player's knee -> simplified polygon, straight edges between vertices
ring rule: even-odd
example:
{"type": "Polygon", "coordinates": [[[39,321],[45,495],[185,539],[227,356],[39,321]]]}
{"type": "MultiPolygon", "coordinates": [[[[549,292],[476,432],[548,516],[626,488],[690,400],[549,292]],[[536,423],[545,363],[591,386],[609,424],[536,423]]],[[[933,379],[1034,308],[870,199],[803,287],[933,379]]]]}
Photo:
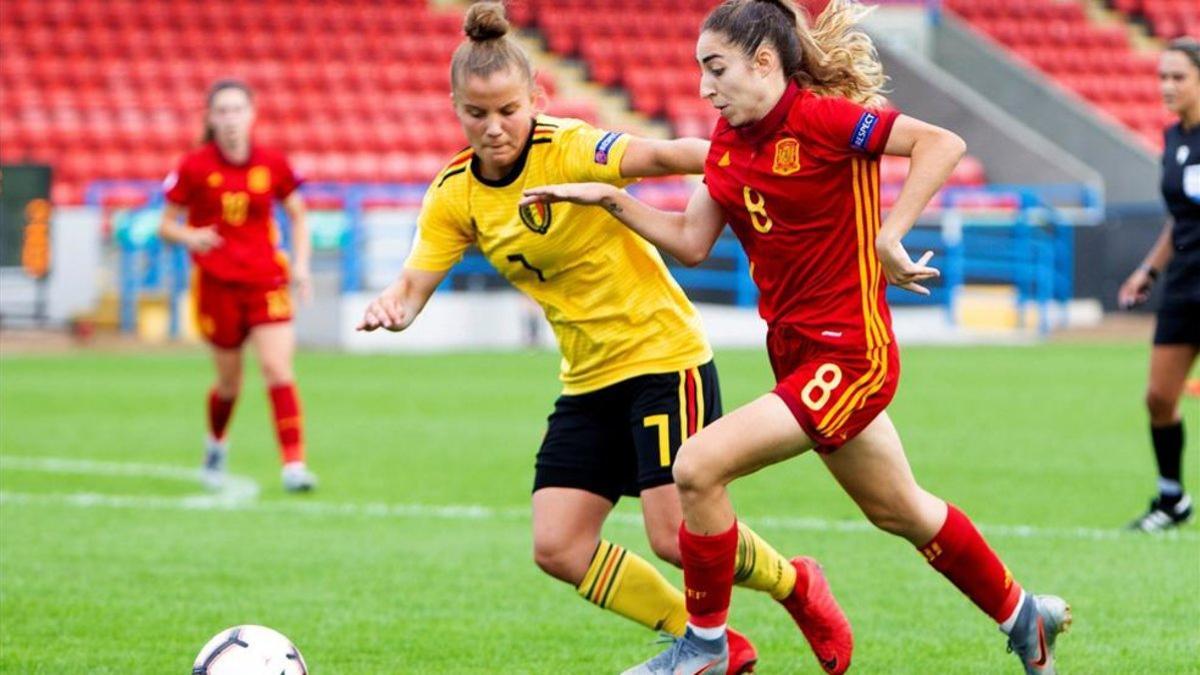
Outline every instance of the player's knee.
{"type": "Polygon", "coordinates": [[[535,564],[545,573],[557,579],[573,584],[578,584],[586,573],[590,560],[585,559],[586,554],[581,555],[577,547],[571,547],[560,542],[535,540],[533,556],[535,564]]]}
{"type": "Polygon", "coordinates": [[[1150,387],[1145,393],[1145,403],[1151,418],[1152,422],[1163,424],[1168,423],[1173,420],[1177,404],[1177,400],[1171,393],[1155,387],[1150,387]]]}
{"type": "Polygon", "coordinates": [[[279,385],[288,384],[294,380],[293,370],[289,363],[280,363],[262,362],[262,372],[265,383],[270,387],[279,385]]]}
{"type": "Polygon", "coordinates": [[[720,486],[720,475],[718,465],[710,458],[705,446],[689,439],[680,449],[673,467],[673,479],[678,489],[683,492],[703,492],[720,486]]]}
{"type": "Polygon", "coordinates": [[[921,529],[920,511],[914,502],[898,495],[893,498],[884,500],[875,500],[859,505],[864,514],[873,525],[879,529],[891,534],[907,538],[911,532],[921,529]]]}
{"type": "Polygon", "coordinates": [[[241,372],[239,368],[238,370],[221,373],[218,374],[214,387],[217,396],[227,400],[236,398],[239,395],[241,386],[241,372]]]}

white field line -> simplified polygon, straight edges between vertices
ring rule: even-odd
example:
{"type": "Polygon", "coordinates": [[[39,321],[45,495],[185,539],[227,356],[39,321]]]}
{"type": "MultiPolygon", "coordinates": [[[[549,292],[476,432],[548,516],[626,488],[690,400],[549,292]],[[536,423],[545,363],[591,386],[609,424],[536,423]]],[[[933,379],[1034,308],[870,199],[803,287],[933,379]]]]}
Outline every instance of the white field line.
{"type": "MultiPolygon", "coordinates": [[[[175,466],[53,458],[0,456],[0,470],[29,471],[47,473],[98,476],[116,476],[165,479],[199,484],[201,480],[201,470],[175,466]]],[[[185,508],[205,509],[228,507],[251,504],[258,499],[259,485],[249,477],[227,474],[223,490],[179,497],[123,496],[80,493],[73,495],[59,495],[60,501],[63,496],[82,498],[85,506],[88,499],[112,497],[118,500],[134,499],[176,504],[185,508]]]]}
{"type": "MultiPolygon", "coordinates": [[[[95,493],[29,493],[0,490],[0,506],[35,505],[62,505],[85,508],[137,509],[196,511],[245,511],[323,516],[345,516],[396,519],[413,518],[461,521],[529,521],[529,508],[503,508],[465,504],[439,505],[369,502],[322,502],[303,497],[285,500],[258,501],[258,484],[246,477],[229,475],[223,492],[173,497],[95,493]]],[[[30,471],[50,473],[167,478],[199,483],[199,471],[173,466],[8,456],[0,458],[0,470],[30,471]]],[[[1043,527],[1019,525],[978,525],[990,537],[1090,541],[1127,540],[1165,542],[1199,542],[1200,533],[1187,530],[1179,530],[1152,536],[1125,532],[1119,529],[1043,527]]],[[[758,528],[791,531],[838,533],[873,533],[877,530],[865,520],[832,520],[813,517],[759,516],[746,519],[758,528]]],[[[641,514],[617,512],[608,517],[611,524],[641,527],[641,514]]]]}

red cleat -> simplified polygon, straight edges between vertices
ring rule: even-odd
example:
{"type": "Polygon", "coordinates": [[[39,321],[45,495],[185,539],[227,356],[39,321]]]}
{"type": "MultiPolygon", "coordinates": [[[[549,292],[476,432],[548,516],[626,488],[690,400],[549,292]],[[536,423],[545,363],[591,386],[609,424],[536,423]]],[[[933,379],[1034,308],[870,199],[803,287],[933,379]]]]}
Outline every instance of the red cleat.
{"type": "Polygon", "coordinates": [[[758,659],[756,649],[747,637],[731,628],[727,628],[727,636],[729,656],[727,675],[741,675],[753,672],[758,659]]]}
{"type": "Polygon", "coordinates": [[[818,661],[827,674],[839,675],[849,669],[853,647],[853,636],[850,623],[834,597],[820,565],[814,559],[807,557],[796,557],[791,562],[797,573],[797,586],[792,595],[780,602],[787,610],[808,641],[818,661]],[[803,597],[798,593],[803,588],[803,597]]]}

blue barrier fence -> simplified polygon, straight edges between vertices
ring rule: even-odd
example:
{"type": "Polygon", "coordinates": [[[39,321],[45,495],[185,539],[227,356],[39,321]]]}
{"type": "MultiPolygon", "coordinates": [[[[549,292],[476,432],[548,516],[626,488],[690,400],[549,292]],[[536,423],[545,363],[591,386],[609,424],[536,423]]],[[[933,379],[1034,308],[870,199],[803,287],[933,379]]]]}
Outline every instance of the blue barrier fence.
{"type": "MultiPolygon", "coordinates": [[[[1051,330],[1049,305],[1068,301],[1073,295],[1074,253],[1074,226],[1098,222],[1102,209],[1098,195],[1084,186],[1041,186],[997,185],[984,188],[949,188],[942,194],[943,212],[926,218],[904,240],[914,258],[927,249],[935,252],[934,264],[943,276],[931,285],[928,297],[889,287],[888,296],[890,303],[943,306],[949,322],[954,323],[960,292],[966,283],[1006,284],[1015,288],[1019,321],[1024,319],[1029,302],[1039,306],[1039,331],[1051,330]]],[[[121,329],[135,330],[138,297],[147,290],[166,294],[175,301],[187,288],[190,260],[180,247],[165,245],[156,236],[163,198],[158,183],[105,181],[90,185],[86,201],[97,206],[107,203],[111,195],[145,193],[142,204],[114,212],[113,229],[120,256],[121,329]]],[[[334,205],[341,216],[328,227],[313,229],[319,249],[334,250],[343,293],[365,290],[367,275],[368,213],[375,203],[409,208],[415,218],[425,185],[339,184],[306,184],[302,189],[308,202],[334,205]]],[[[715,246],[709,261],[696,269],[671,264],[672,273],[689,294],[743,307],[753,307],[758,300],[745,255],[736,239],[727,231],[715,246]]],[[[442,288],[454,288],[464,277],[481,276],[497,281],[498,276],[478,251],[472,251],[450,274],[442,288]]],[[[177,302],[171,301],[170,333],[177,336],[181,329],[177,302]]],[[[285,248],[291,247],[285,213],[278,209],[275,217],[281,225],[285,248]]]]}

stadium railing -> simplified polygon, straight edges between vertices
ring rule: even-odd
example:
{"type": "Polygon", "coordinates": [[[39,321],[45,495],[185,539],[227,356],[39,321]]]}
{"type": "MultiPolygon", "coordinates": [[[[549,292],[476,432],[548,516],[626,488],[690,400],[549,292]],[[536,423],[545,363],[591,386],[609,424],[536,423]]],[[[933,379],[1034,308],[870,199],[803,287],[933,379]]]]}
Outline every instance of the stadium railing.
{"type": "MultiPolygon", "coordinates": [[[[1060,322],[1066,315],[1061,309],[1073,296],[1074,256],[1074,227],[1099,223],[1103,210],[1099,195],[1086,186],[991,185],[986,187],[947,188],[905,240],[905,245],[914,256],[931,249],[942,276],[929,285],[929,297],[889,288],[888,299],[894,305],[942,306],[949,325],[957,325],[960,296],[966,284],[999,284],[1013,287],[1019,326],[1023,327],[1031,304],[1037,307],[1038,331],[1044,334],[1054,328],[1051,305],[1058,304],[1060,322]]],[[[342,294],[374,290],[387,284],[400,268],[410,246],[425,185],[419,184],[355,184],[313,183],[302,187],[309,208],[315,272],[336,272],[342,294]]],[[[190,262],[181,247],[164,245],[156,235],[163,200],[159,183],[140,181],[102,181],[88,186],[87,203],[106,208],[117,248],[121,330],[135,330],[139,298],[145,293],[165,294],[169,301],[169,335],[181,335],[181,306],[188,284],[190,262]]],[[[736,239],[728,231],[718,241],[708,262],[691,269],[667,259],[671,272],[689,295],[696,300],[753,308],[758,294],[750,277],[749,264],[736,239]]],[[[502,287],[504,282],[478,251],[471,250],[446,278],[441,290],[502,287]]],[[[694,184],[681,181],[675,188],[658,182],[646,196],[666,200],[665,209],[684,203],[694,184]],[[680,192],[671,200],[672,188],[680,192]]],[[[285,214],[276,212],[285,249],[291,248],[285,214]]]]}

